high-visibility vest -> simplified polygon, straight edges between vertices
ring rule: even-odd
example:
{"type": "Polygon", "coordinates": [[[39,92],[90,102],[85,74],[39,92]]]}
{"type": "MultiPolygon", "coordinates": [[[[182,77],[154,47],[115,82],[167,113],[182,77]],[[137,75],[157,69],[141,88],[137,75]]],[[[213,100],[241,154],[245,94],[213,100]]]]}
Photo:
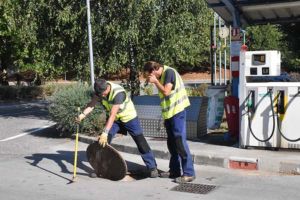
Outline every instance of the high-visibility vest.
{"type": "Polygon", "coordinates": [[[173,91],[172,89],[170,95],[166,96],[164,96],[162,92],[159,91],[159,96],[161,101],[160,105],[161,105],[162,112],[162,116],[164,119],[168,119],[172,117],[183,110],[190,105],[186,90],[185,89],[184,84],[180,76],[176,70],[170,67],[166,66],[165,65],[160,79],[160,83],[164,86],[165,77],[165,73],[167,69],[171,69],[175,72],[176,80],[175,87],[173,91]]]}
{"type": "Polygon", "coordinates": [[[109,95],[107,99],[103,99],[102,102],[103,106],[105,107],[108,112],[110,112],[113,105],[113,100],[116,95],[121,92],[125,92],[126,96],[126,97],[125,101],[121,104],[115,120],[120,120],[125,123],[135,118],[137,115],[134,105],[130,98],[128,96],[124,88],[117,84],[107,81],[111,88],[109,95]]]}

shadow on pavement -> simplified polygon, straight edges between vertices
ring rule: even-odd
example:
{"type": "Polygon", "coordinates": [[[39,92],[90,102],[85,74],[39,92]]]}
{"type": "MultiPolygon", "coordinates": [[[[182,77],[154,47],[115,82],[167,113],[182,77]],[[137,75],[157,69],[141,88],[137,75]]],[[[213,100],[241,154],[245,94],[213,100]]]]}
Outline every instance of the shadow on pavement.
{"type": "Polygon", "coordinates": [[[145,179],[149,177],[149,174],[146,167],[143,165],[138,164],[130,161],[126,161],[127,166],[128,170],[127,175],[131,177],[136,180],[140,180],[145,179]]]}
{"type": "MultiPolygon", "coordinates": [[[[42,170],[57,176],[66,180],[72,183],[73,168],[71,170],[66,167],[65,163],[69,163],[73,167],[74,163],[74,152],[72,151],[57,151],[57,153],[51,154],[42,153],[32,154],[32,156],[27,156],[24,158],[28,159],[27,163],[42,170]],[[60,172],[47,169],[39,165],[40,162],[45,159],[50,160],[51,160],[55,162],[60,168],[60,172]]],[[[141,180],[147,178],[148,178],[147,168],[143,165],[138,164],[130,161],[126,161],[126,162],[128,169],[127,175],[131,177],[136,180],[141,180]]],[[[94,171],[91,167],[86,165],[85,162],[88,162],[86,155],[86,151],[78,151],[78,158],[77,169],[80,169],[87,173],[77,172],[77,175],[84,176],[91,176],[94,171]]]]}
{"type": "MultiPolygon", "coordinates": [[[[71,176],[73,173],[73,169],[70,171],[66,166],[64,163],[66,162],[72,165],[73,167],[74,162],[73,157],[74,159],[74,152],[72,151],[57,151],[57,153],[53,154],[40,153],[34,154],[31,156],[24,157],[30,161],[27,162],[31,165],[48,172],[69,181],[73,181],[71,179],[66,176],[62,175],[58,173],[42,167],[38,164],[44,159],[46,159],[54,161],[61,169],[60,171],[64,174],[69,175],[71,176]]],[[[81,173],[77,172],[77,175],[88,176],[93,172],[92,168],[84,164],[84,162],[88,162],[86,158],[86,152],[84,151],[78,151],[78,159],[77,168],[81,169],[87,173],[81,173]]]]}
{"type": "Polygon", "coordinates": [[[53,126],[46,128],[36,131],[35,130],[37,129],[28,129],[24,131],[26,132],[31,132],[30,135],[38,137],[53,138],[62,138],[60,133],[61,132],[56,129],[56,125],[53,125],[53,126]]]}

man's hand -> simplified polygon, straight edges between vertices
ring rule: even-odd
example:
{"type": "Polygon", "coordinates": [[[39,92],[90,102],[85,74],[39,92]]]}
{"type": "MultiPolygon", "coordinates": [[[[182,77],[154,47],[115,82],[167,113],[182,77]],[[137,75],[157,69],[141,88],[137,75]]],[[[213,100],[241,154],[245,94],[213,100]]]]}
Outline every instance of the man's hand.
{"type": "Polygon", "coordinates": [[[101,146],[104,147],[107,145],[108,141],[107,142],[108,138],[108,134],[104,132],[102,132],[102,134],[98,137],[98,141],[101,146]]]}
{"type": "Polygon", "coordinates": [[[153,74],[150,74],[148,77],[147,81],[150,83],[154,83],[154,85],[157,81],[158,83],[158,81],[157,77],[153,74]]]}
{"type": "Polygon", "coordinates": [[[78,117],[75,118],[75,122],[78,123],[79,123],[85,118],[85,114],[81,113],[78,117]]]}

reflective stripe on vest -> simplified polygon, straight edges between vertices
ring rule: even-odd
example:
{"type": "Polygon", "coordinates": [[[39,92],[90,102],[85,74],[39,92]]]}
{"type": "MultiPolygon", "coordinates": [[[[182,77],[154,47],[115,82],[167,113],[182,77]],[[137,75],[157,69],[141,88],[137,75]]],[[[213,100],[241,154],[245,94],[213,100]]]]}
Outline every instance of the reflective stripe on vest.
{"type": "Polygon", "coordinates": [[[135,108],[131,100],[128,96],[125,90],[120,86],[111,82],[107,81],[110,85],[111,87],[111,89],[107,100],[102,99],[102,103],[108,112],[110,112],[113,105],[113,100],[117,94],[121,92],[125,92],[126,96],[126,97],[125,101],[121,104],[116,117],[116,120],[120,120],[125,123],[135,118],[137,115],[135,108]]]}
{"type": "Polygon", "coordinates": [[[170,95],[166,96],[164,96],[159,90],[159,96],[161,101],[162,115],[163,119],[168,119],[172,117],[183,110],[190,105],[190,103],[185,89],[184,84],[180,76],[176,70],[170,67],[166,66],[164,66],[163,72],[160,81],[161,84],[164,85],[165,77],[165,73],[167,69],[172,69],[175,73],[176,78],[175,87],[173,91],[172,89],[170,95]]]}

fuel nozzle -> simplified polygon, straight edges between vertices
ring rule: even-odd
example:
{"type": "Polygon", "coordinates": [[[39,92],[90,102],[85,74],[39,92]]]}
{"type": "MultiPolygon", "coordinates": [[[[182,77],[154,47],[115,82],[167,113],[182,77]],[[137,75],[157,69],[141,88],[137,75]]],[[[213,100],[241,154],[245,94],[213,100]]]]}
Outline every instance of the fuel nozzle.
{"type": "Polygon", "coordinates": [[[280,114],[284,114],[285,112],[285,94],[284,90],[279,90],[281,91],[278,91],[277,107],[277,112],[280,114]]]}
{"type": "Polygon", "coordinates": [[[270,87],[267,89],[269,94],[272,94],[273,93],[273,89],[274,88],[270,87]]]}
{"type": "Polygon", "coordinates": [[[252,112],[256,111],[255,110],[255,94],[254,90],[251,90],[249,93],[249,97],[247,103],[246,107],[247,106],[249,111],[252,112]]]}

